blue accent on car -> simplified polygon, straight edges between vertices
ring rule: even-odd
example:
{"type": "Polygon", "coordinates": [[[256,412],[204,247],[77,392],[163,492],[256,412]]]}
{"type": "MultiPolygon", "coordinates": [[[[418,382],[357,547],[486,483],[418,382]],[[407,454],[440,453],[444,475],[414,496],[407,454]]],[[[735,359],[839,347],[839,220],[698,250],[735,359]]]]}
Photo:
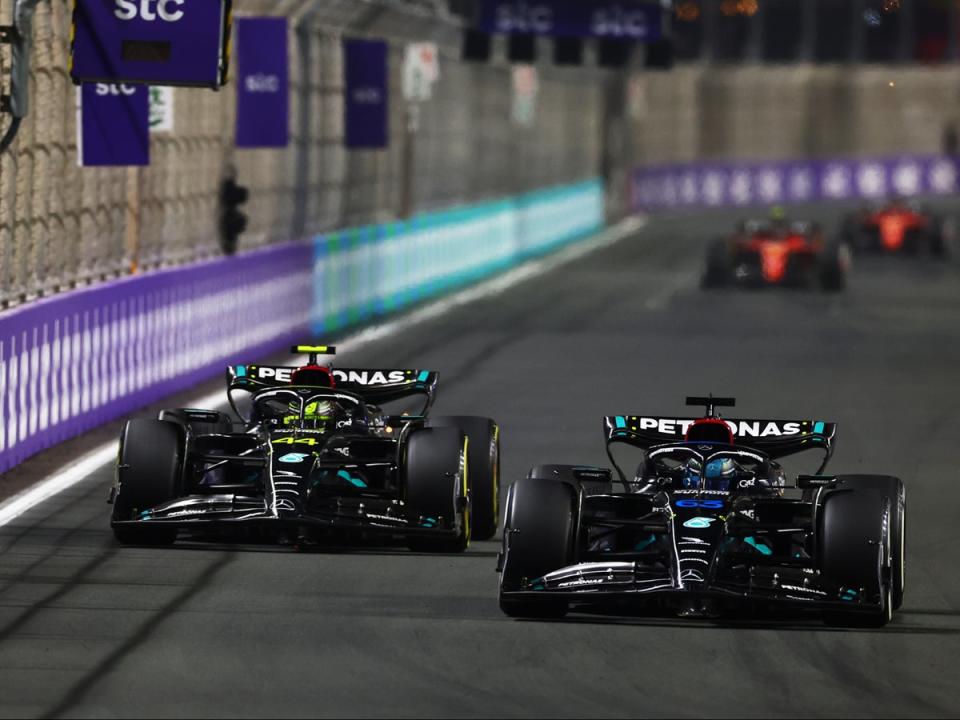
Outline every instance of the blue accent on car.
{"type": "Polygon", "coordinates": [[[241,365],[236,367],[236,377],[241,378],[246,377],[247,373],[247,367],[241,365]]]}
{"type": "Polygon", "coordinates": [[[421,524],[424,527],[430,528],[434,527],[438,524],[438,520],[432,517],[424,518],[421,524]]]}
{"type": "Polygon", "coordinates": [[[615,419],[617,429],[621,429],[626,427],[626,418],[618,415],[615,419]]]}
{"type": "Polygon", "coordinates": [[[825,427],[825,423],[821,421],[817,421],[814,426],[813,433],[816,434],[823,434],[825,427]]]}
{"type": "Polygon", "coordinates": [[[647,539],[642,541],[638,542],[634,549],[636,552],[642,551],[651,545],[655,543],[657,539],[656,535],[652,534],[647,539]]]}
{"type": "Polygon", "coordinates": [[[694,517],[683,523],[684,527],[695,529],[705,529],[710,528],[712,523],[716,522],[717,518],[703,517],[694,517]]]}
{"type": "Polygon", "coordinates": [[[419,374],[418,378],[418,382],[425,382],[429,379],[430,373],[429,371],[423,371],[419,374]]]}
{"type": "Polygon", "coordinates": [[[288,464],[297,464],[302,462],[310,456],[308,454],[298,453],[288,453],[279,458],[277,462],[288,464]]]}
{"type": "Polygon", "coordinates": [[[858,591],[851,588],[846,588],[842,594],[840,599],[843,601],[851,601],[856,600],[859,594],[858,591]]]}
{"type": "Polygon", "coordinates": [[[366,488],[367,486],[366,482],[362,479],[354,476],[344,470],[338,471],[338,477],[343,479],[357,487],[362,488],[366,488]]]}
{"type": "Polygon", "coordinates": [[[756,540],[752,535],[744,538],[745,543],[757,550],[762,554],[766,556],[769,556],[773,554],[772,549],[764,543],[756,540]]]}

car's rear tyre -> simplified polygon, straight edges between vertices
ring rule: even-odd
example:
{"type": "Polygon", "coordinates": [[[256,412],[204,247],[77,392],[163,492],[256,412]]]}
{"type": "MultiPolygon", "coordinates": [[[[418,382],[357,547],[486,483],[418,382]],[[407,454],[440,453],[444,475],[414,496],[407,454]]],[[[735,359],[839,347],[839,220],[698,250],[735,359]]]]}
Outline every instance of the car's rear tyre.
{"type": "Polygon", "coordinates": [[[471,522],[469,502],[469,440],[459,429],[451,427],[418,429],[411,434],[406,444],[404,472],[404,492],[407,515],[411,522],[426,528],[448,525],[456,529],[456,537],[432,537],[428,535],[412,535],[407,539],[408,548],[418,552],[441,553],[461,553],[468,548],[471,537],[471,522]]]}
{"type": "Polygon", "coordinates": [[[719,239],[712,242],[708,250],[706,268],[700,284],[705,289],[725,287],[729,282],[731,274],[731,261],[728,243],[723,239],[719,239]]]}
{"type": "Polygon", "coordinates": [[[915,256],[919,254],[921,250],[921,246],[926,242],[926,233],[919,229],[910,229],[905,231],[901,247],[901,251],[904,255],[915,256]]]}
{"type": "Polygon", "coordinates": [[[499,527],[500,510],[499,497],[500,455],[499,429],[495,422],[489,418],[466,416],[444,416],[430,419],[427,427],[441,427],[445,426],[458,428],[469,440],[469,464],[468,475],[470,487],[470,506],[472,539],[483,541],[493,538],[496,534],[499,527]]]}
{"type": "Polygon", "coordinates": [[[503,591],[520,590],[529,582],[573,563],[577,525],[575,488],[565,482],[539,477],[529,477],[516,482],[508,491],[504,533],[500,604],[502,611],[509,616],[521,618],[557,618],[565,616],[569,607],[567,601],[554,598],[513,600],[503,591]]]}
{"type": "Polygon", "coordinates": [[[888,623],[897,607],[902,603],[904,586],[904,556],[905,501],[902,482],[895,478],[880,476],[843,476],[840,490],[829,493],[825,499],[821,515],[820,542],[821,571],[826,578],[853,588],[864,588],[869,595],[879,599],[880,609],[874,612],[834,611],[824,613],[824,620],[831,625],[862,627],[882,627],[888,623]],[[884,566],[889,556],[889,574],[884,566]]]}
{"type": "Polygon", "coordinates": [[[820,268],[820,284],[822,289],[827,292],[839,292],[845,289],[847,273],[850,262],[850,251],[846,244],[834,241],[828,244],[821,257],[820,268]]]}
{"type": "MultiPolygon", "coordinates": [[[[118,490],[114,500],[112,518],[113,522],[134,520],[143,511],[177,498],[182,480],[183,438],[180,429],[172,423],[156,420],[132,420],[127,422],[122,433],[118,470],[118,490]]],[[[175,542],[178,528],[148,521],[139,525],[113,527],[115,538],[123,544],[148,545],[167,545],[175,542]]]]}
{"type": "Polygon", "coordinates": [[[928,236],[928,248],[931,255],[936,258],[943,258],[947,256],[946,239],[947,232],[945,228],[944,223],[938,220],[934,220],[928,236]]]}

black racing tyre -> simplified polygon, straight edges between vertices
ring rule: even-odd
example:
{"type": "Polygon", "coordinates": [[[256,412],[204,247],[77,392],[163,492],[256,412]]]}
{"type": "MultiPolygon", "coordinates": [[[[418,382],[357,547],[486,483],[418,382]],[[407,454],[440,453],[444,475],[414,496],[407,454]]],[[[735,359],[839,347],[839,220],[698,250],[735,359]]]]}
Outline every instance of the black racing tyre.
{"type": "Polygon", "coordinates": [[[499,495],[500,453],[499,428],[492,419],[482,417],[462,416],[443,416],[429,419],[427,427],[441,427],[446,426],[458,428],[469,439],[469,462],[468,475],[470,487],[470,507],[472,539],[483,541],[489,540],[495,536],[499,527],[500,511],[499,495]]]}
{"type": "MultiPolygon", "coordinates": [[[[175,424],[158,420],[132,420],[127,422],[122,433],[118,469],[118,491],[114,500],[112,518],[113,522],[132,520],[142,511],[175,499],[179,496],[182,477],[184,442],[181,429],[175,424]]],[[[167,545],[176,541],[177,527],[145,523],[133,526],[114,526],[114,536],[122,544],[149,545],[167,545]]]]}
{"type": "Polygon", "coordinates": [[[724,287],[729,283],[731,274],[731,261],[729,247],[727,241],[723,239],[718,239],[712,242],[708,250],[706,268],[700,284],[705,289],[724,287]]]}
{"type": "Polygon", "coordinates": [[[861,492],[874,492],[890,499],[891,512],[890,516],[891,572],[892,608],[897,611],[902,605],[905,588],[905,564],[906,516],[905,487],[903,482],[898,478],[891,476],[863,475],[844,475],[842,487],[855,489],[861,492]]]}
{"type": "Polygon", "coordinates": [[[903,241],[901,247],[901,251],[904,255],[915,256],[919,254],[922,246],[926,240],[925,236],[925,232],[919,229],[909,229],[904,234],[903,241]]]}
{"type": "Polygon", "coordinates": [[[862,232],[860,218],[856,215],[849,215],[844,216],[840,224],[839,234],[842,240],[857,249],[858,239],[862,232]]]}
{"type": "Polygon", "coordinates": [[[838,292],[845,289],[847,272],[849,264],[849,251],[848,246],[841,242],[835,241],[828,244],[824,249],[820,258],[820,284],[822,289],[827,292],[838,292]]]}
{"type": "Polygon", "coordinates": [[[509,616],[523,618],[557,618],[565,616],[568,611],[568,602],[554,598],[511,600],[503,591],[519,590],[528,581],[573,564],[577,526],[575,489],[567,483],[536,477],[529,477],[516,482],[508,491],[504,532],[500,603],[501,610],[509,616]]]}
{"type": "Polygon", "coordinates": [[[932,221],[930,230],[928,232],[928,248],[931,255],[936,258],[943,258],[947,255],[946,244],[946,231],[943,222],[936,219],[932,221]]]}
{"type": "Polygon", "coordinates": [[[418,552],[445,553],[462,553],[468,548],[471,537],[471,521],[469,503],[469,472],[468,439],[459,429],[451,427],[419,429],[410,434],[405,448],[404,481],[404,497],[408,516],[411,521],[456,527],[456,537],[432,537],[428,535],[412,535],[407,539],[408,548],[418,552]]]}
{"type": "Polygon", "coordinates": [[[870,595],[881,600],[882,609],[874,613],[831,611],[824,613],[824,620],[832,625],[882,627],[889,621],[898,602],[902,602],[903,584],[903,534],[904,526],[902,484],[898,479],[879,476],[842,476],[841,489],[828,494],[823,503],[820,532],[820,568],[825,577],[843,585],[865,589],[870,595]],[[889,546],[892,573],[887,578],[881,566],[889,546]],[[884,529],[885,519],[889,519],[889,529],[884,529]]]}

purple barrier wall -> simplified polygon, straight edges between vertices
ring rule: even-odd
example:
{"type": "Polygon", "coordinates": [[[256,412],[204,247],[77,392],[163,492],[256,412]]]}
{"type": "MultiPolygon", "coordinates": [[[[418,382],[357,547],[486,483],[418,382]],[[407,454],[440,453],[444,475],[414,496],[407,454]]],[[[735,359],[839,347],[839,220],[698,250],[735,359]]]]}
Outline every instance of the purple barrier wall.
{"type": "Polygon", "coordinates": [[[960,159],[946,156],[900,156],[891,157],[821,161],[803,161],[700,163],[638,168],[633,177],[632,206],[637,211],[677,210],[700,207],[735,207],[762,204],[772,205],[834,200],[881,199],[889,196],[944,195],[960,191],[960,159]]]}
{"type": "Polygon", "coordinates": [[[312,243],[297,243],[109,283],[40,301],[0,315],[0,473],[37,452],[158,399],[212,377],[240,355],[256,358],[303,338],[308,331],[312,299],[312,243]]]}

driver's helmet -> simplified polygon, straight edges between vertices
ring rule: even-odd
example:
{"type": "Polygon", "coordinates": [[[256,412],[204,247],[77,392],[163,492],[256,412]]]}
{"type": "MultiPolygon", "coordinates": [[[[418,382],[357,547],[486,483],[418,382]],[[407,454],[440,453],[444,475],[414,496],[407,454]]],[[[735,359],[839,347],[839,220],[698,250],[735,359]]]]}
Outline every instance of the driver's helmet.
{"type": "Polygon", "coordinates": [[[789,220],[785,208],[781,206],[774,206],[770,211],[769,218],[771,227],[777,232],[786,231],[789,227],[789,220]]]}
{"type": "Polygon", "coordinates": [[[683,469],[682,482],[683,489],[699,489],[700,485],[702,469],[702,465],[699,460],[691,458],[686,463],[683,469]]]}
{"type": "Polygon", "coordinates": [[[734,461],[730,458],[717,458],[707,462],[705,470],[706,490],[725,491],[729,491],[735,474],[736,468],[734,461]]]}
{"type": "MultiPolygon", "coordinates": [[[[338,417],[342,412],[335,403],[327,400],[314,400],[305,404],[302,428],[314,430],[327,431],[335,429],[338,417]]],[[[300,420],[297,410],[296,405],[291,405],[292,414],[285,418],[285,424],[290,425],[299,424],[300,420]]]]}

